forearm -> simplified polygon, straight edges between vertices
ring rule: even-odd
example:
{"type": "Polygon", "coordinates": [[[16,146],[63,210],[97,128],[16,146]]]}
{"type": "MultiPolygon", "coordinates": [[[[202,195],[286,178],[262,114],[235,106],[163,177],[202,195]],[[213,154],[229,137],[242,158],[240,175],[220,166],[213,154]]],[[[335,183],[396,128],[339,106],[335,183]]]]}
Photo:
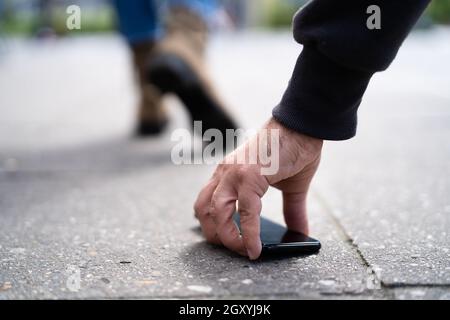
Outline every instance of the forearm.
{"type": "Polygon", "coordinates": [[[318,138],[330,140],[343,140],[355,136],[357,120],[357,111],[365,91],[373,74],[386,69],[394,59],[402,43],[429,2],[429,0],[348,0],[344,1],[328,0],[313,0],[298,12],[294,19],[294,39],[305,46],[298,59],[288,87],[280,103],[273,111],[273,116],[284,125],[299,132],[318,138]],[[376,5],[380,8],[381,18],[381,29],[368,29],[366,22],[370,15],[366,11],[370,5],[376,5]]]}

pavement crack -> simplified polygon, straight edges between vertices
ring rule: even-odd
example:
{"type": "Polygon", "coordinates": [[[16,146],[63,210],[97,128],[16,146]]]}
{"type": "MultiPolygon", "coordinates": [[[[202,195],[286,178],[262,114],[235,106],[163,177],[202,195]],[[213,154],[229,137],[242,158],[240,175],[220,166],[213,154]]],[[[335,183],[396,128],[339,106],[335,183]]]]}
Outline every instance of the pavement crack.
{"type": "Polygon", "coordinates": [[[415,283],[417,284],[403,283],[387,283],[381,280],[375,269],[369,262],[365,257],[363,253],[353,239],[339,220],[337,216],[334,215],[331,206],[317,191],[313,191],[313,196],[317,199],[319,203],[324,209],[326,214],[339,231],[343,237],[345,242],[354,250],[362,263],[367,269],[367,274],[368,278],[372,278],[371,282],[372,281],[374,285],[383,290],[384,294],[388,297],[393,289],[402,289],[400,288],[408,289],[437,288],[450,289],[450,284],[435,283],[425,284],[415,283]]]}
{"type": "Polygon", "coordinates": [[[367,276],[372,279],[373,285],[376,286],[377,284],[384,285],[371,264],[369,262],[353,239],[339,220],[334,214],[330,204],[321,196],[319,192],[313,190],[313,196],[317,199],[319,203],[324,209],[325,213],[336,227],[341,234],[345,241],[356,253],[358,257],[367,270],[367,276]]]}
{"type": "Polygon", "coordinates": [[[439,283],[419,284],[421,283],[416,284],[412,283],[386,283],[382,282],[383,287],[391,289],[404,288],[433,288],[450,289],[450,284],[439,283]]]}

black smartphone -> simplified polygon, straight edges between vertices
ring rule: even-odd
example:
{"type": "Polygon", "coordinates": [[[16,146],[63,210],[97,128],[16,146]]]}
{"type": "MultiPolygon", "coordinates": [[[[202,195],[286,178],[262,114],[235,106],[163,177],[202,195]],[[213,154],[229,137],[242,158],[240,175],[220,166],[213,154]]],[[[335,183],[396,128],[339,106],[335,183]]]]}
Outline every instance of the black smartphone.
{"type": "MultiPolygon", "coordinates": [[[[260,221],[260,236],[262,244],[262,250],[261,257],[287,255],[291,256],[294,255],[316,254],[321,248],[321,243],[317,240],[299,232],[289,230],[285,227],[261,216],[260,221]]],[[[238,213],[235,213],[233,217],[234,220],[240,229],[240,218],[238,213]]]]}

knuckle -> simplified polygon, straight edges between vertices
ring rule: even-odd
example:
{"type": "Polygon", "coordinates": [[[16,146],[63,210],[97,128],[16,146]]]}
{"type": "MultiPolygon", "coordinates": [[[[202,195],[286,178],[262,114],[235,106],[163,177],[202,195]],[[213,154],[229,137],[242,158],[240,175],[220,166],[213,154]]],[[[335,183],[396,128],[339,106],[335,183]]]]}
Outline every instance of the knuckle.
{"type": "Polygon", "coordinates": [[[248,209],[250,208],[244,205],[244,206],[241,205],[238,210],[239,212],[240,217],[249,217],[247,216],[251,215],[251,210],[248,209]]]}
{"type": "Polygon", "coordinates": [[[208,207],[198,202],[197,201],[194,205],[194,214],[196,218],[200,220],[204,220],[208,215],[209,214],[208,209],[208,207]]]}
{"type": "Polygon", "coordinates": [[[262,206],[260,202],[254,201],[242,201],[244,202],[240,202],[239,209],[240,214],[244,216],[248,216],[257,214],[262,208],[261,209],[262,206]]]}
{"type": "Polygon", "coordinates": [[[249,214],[251,211],[251,205],[247,202],[249,201],[243,201],[241,198],[238,203],[238,209],[239,213],[241,216],[245,216],[249,214]]]}
{"type": "Polygon", "coordinates": [[[196,216],[199,220],[204,220],[208,217],[209,213],[206,211],[201,211],[197,213],[196,216]]]}
{"type": "Polygon", "coordinates": [[[197,216],[201,215],[203,206],[197,201],[196,201],[193,208],[196,215],[197,216]]]}
{"type": "Polygon", "coordinates": [[[196,217],[200,220],[203,220],[207,218],[208,217],[208,213],[206,212],[198,212],[200,213],[196,213],[196,217]]]}
{"type": "Polygon", "coordinates": [[[212,174],[212,179],[215,179],[220,180],[221,176],[223,175],[227,167],[226,163],[224,162],[220,163],[219,163],[214,171],[213,176],[212,174]]]}
{"type": "Polygon", "coordinates": [[[213,234],[207,234],[209,235],[205,235],[205,238],[207,242],[213,244],[217,244],[221,242],[219,240],[218,242],[217,236],[216,234],[212,235],[213,234]]]}
{"type": "Polygon", "coordinates": [[[215,219],[217,216],[217,211],[218,213],[217,206],[217,200],[213,199],[211,202],[211,204],[209,210],[209,214],[212,219],[215,219]]]}
{"type": "Polygon", "coordinates": [[[239,166],[236,171],[236,176],[238,183],[244,183],[248,178],[250,173],[250,169],[246,166],[239,166]]]}
{"type": "Polygon", "coordinates": [[[226,199],[218,197],[215,197],[211,202],[211,204],[209,208],[208,213],[213,220],[217,223],[221,221],[223,219],[218,219],[220,218],[227,212],[228,212],[231,207],[231,203],[229,203],[226,199]]]}
{"type": "Polygon", "coordinates": [[[209,210],[212,215],[216,215],[225,205],[225,203],[221,196],[216,194],[212,197],[209,210]]]}

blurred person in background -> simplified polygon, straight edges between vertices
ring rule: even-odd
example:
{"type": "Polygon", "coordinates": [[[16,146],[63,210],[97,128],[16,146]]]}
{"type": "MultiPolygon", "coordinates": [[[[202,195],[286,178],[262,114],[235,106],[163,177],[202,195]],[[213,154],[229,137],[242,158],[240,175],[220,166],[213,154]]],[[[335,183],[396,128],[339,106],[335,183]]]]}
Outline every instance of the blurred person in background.
{"type": "Polygon", "coordinates": [[[136,135],[141,136],[155,135],[161,133],[169,120],[161,99],[165,93],[175,93],[187,108],[192,121],[202,121],[202,133],[208,129],[215,128],[224,133],[226,129],[236,129],[237,125],[227,112],[221,99],[217,95],[209,78],[205,61],[205,52],[208,39],[209,26],[218,8],[218,3],[214,0],[173,0],[161,2],[156,0],[113,0],[117,13],[120,31],[125,38],[131,50],[139,84],[140,97],[136,135]]]}

